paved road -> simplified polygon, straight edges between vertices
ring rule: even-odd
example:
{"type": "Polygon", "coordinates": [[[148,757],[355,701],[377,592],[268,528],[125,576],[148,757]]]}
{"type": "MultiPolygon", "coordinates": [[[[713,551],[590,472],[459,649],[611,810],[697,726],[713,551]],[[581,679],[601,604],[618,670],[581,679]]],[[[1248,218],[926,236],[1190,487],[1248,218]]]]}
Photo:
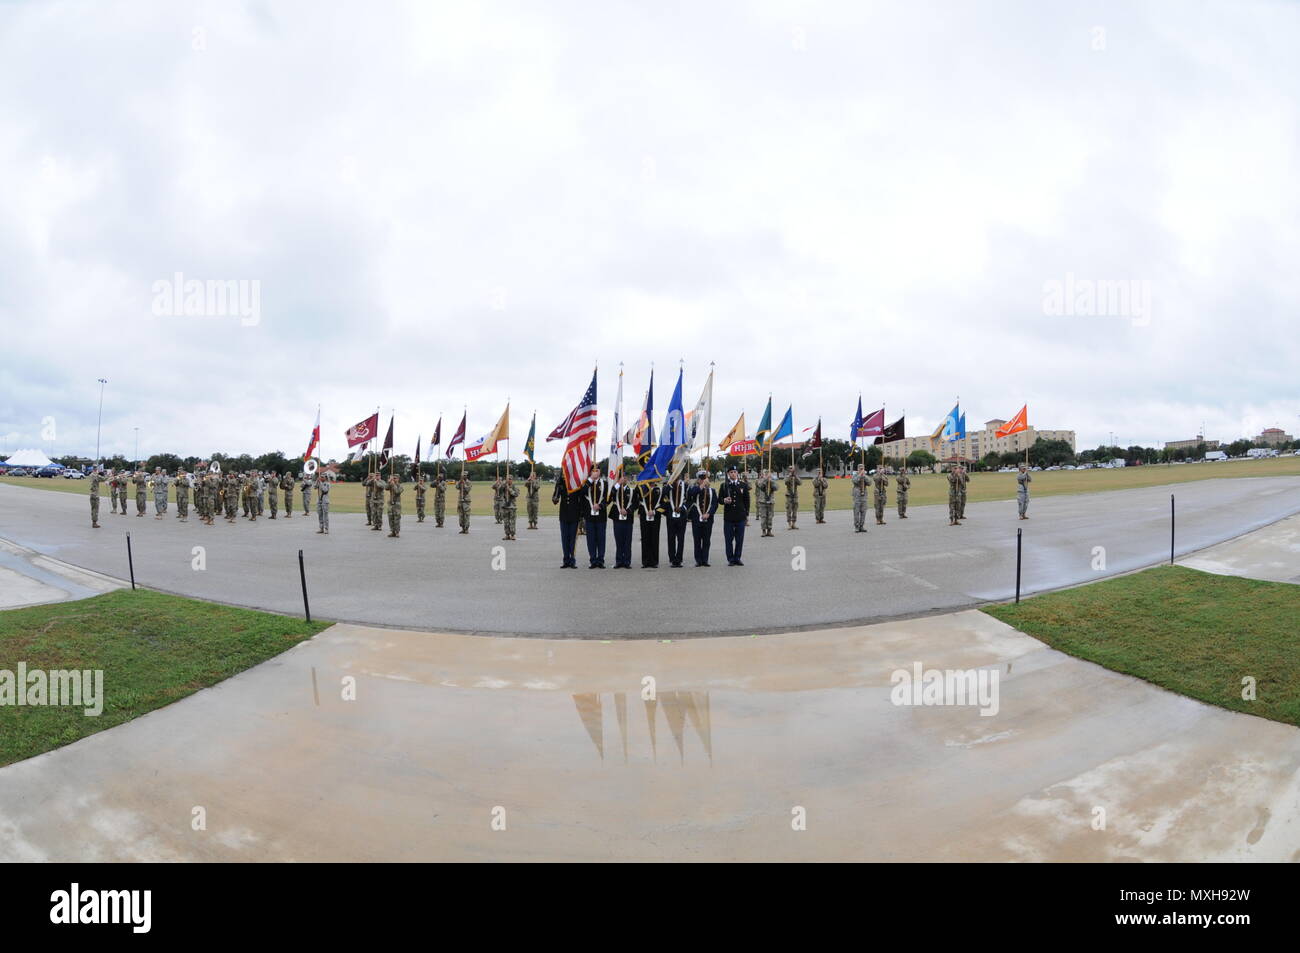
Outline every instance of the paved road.
{"type": "Polygon", "coordinates": [[[0,537],[81,567],[120,577],[127,575],[125,534],[131,531],[137,581],[153,588],[291,614],[302,611],[297,552],[304,549],[313,614],[321,618],[417,629],[593,637],[759,632],[888,618],[967,606],[1013,595],[1016,528],[1024,527],[1023,593],[1076,584],[1162,562],[1169,557],[1169,492],[1178,495],[1177,553],[1190,553],[1300,512],[1300,478],[1223,479],[1032,501],[1030,521],[1016,521],[1014,500],[971,504],[965,526],[948,528],[945,507],[921,507],[864,535],[852,534],[850,511],[832,511],[822,527],[805,515],[797,532],[778,528],[774,539],[761,539],[751,524],[743,568],[729,568],[723,559],[721,529],[715,531],[711,568],[559,571],[558,528],[550,519],[512,544],[500,542],[500,529],[487,517],[476,519],[469,536],[406,516],[400,541],[366,529],[361,515],[335,516],[330,536],[317,535],[315,519],[203,524],[103,514],[104,529],[90,530],[86,500],[76,495],[0,485],[0,537]],[[493,569],[495,548],[505,546],[504,568],[493,569]],[[194,569],[194,546],[203,546],[204,569],[194,569]],[[793,569],[800,546],[806,569],[793,569]]]}
{"type": "Polygon", "coordinates": [[[754,638],[614,642],[473,637],[340,625],[208,690],[62,749],[0,769],[0,861],[838,860],[1283,861],[1300,860],[1300,732],[1294,727],[1214,708],[1057,652],[978,611],[936,617],[754,638]],[[928,670],[978,668],[999,685],[995,706],[896,706],[891,698],[893,673],[919,662],[928,670]],[[341,698],[341,678],[355,678],[355,701],[341,698]],[[657,680],[654,701],[641,697],[646,675],[657,680]],[[206,830],[191,827],[196,805],[205,809],[206,830]],[[792,830],[796,807],[806,812],[806,830],[792,830]],[[1092,829],[1098,807],[1105,809],[1105,830],[1092,829]],[[491,829],[494,809],[506,829],[491,829]]]}

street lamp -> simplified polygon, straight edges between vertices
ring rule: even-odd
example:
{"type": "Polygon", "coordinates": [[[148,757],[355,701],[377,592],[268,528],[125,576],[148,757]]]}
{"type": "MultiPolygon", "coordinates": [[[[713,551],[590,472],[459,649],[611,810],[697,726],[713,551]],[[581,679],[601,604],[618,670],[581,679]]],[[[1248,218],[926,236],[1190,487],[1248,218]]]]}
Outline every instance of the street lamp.
{"type": "Polygon", "coordinates": [[[102,425],[102,407],[104,388],[106,384],[106,379],[97,379],[101,386],[101,391],[99,403],[99,410],[97,426],[96,463],[97,468],[101,464],[100,451],[100,437],[102,425]]]}

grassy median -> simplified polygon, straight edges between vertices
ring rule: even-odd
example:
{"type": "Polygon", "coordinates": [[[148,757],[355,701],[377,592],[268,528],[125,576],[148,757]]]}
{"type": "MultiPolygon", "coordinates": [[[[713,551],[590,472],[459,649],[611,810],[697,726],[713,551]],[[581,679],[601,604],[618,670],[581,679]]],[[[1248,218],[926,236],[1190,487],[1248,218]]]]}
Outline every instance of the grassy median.
{"type": "Polygon", "coordinates": [[[103,711],[96,717],[87,716],[82,707],[0,705],[0,766],[28,758],[130,720],[210,686],[278,654],[327,627],[321,623],[198,601],[150,591],[124,589],[87,599],[0,612],[0,672],[17,673],[20,662],[28,670],[101,670],[103,674],[103,711]]]}
{"type": "Polygon", "coordinates": [[[1177,566],[1166,566],[1004,605],[990,606],[983,611],[1062,651],[1211,704],[1300,726],[1300,586],[1211,574],[1177,566]],[[1256,700],[1242,699],[1244,677],[1254,677],[1256,700]]]}

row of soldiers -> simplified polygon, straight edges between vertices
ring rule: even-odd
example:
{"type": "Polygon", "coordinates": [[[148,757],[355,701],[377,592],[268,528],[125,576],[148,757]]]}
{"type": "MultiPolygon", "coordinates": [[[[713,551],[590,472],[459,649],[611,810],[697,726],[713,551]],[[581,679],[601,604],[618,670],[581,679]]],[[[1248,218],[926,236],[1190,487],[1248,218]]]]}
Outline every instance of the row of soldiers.
{"type": "MultiPolygon", "coordinates": [[[[283,493],[285,517],[292,516],[295,475],[256,471],[217,473],[203,466],[191,474],[182,469],[173,477],[156,468],[152,474],[142,471],[95,470],[90,477],[90,496],[93,528],[98,528],[100,485],[107,483],[113,515],[128,515],[128,487],[134,483],[137,517],[145,516],[149,492],[153,495],[156,519],[163,519],[168,513],[168,489],[174,489],[178,520],[188,522],[191,494],[198,519],[211,526],[219,515],[233,524],[242,505],[243,517],[254,521],[269,508],[271,520],[278,517],[279,492],[283,493]]],[[[301,487],[304,516],[310,512],[310,493],[313,486],[327,485],[329,481],[304,478],[301,487]]],[[[327,516],[321,526],[327,528],[327,516]]],[[[325,508],[328,512],[327,487],[325,508]]]]}
{"type": "MultiPolygon", "coordinates": [[[[447,488],[449,483],[457,490],[457,515],[461,534],[469,534],[472,482],[464,471],[456,481],[450,481],[440,466],[431,481],[421,472],[414,484],[417,522],[425,522],[428,490],[432,488],[434,495],[434,518],[438,529],[445,524],[447,488]]],[[[384,479],[380,470],[370,472],[363,481],[367,527],[376,531],[383,529],[386,493],[389,537],[399,539],[401,527],[403,482],[395,473],[384,479]]],[[[497,524],[503,525],[503,540],[515,540],[517,529],[517,502],[520,492],[512,474],[497,477],[492,484],[494,517],[497,524]]],[[[538,529],[540,480],[534,470],[522,483],[525,495],[528,530],[538,529]]]]}

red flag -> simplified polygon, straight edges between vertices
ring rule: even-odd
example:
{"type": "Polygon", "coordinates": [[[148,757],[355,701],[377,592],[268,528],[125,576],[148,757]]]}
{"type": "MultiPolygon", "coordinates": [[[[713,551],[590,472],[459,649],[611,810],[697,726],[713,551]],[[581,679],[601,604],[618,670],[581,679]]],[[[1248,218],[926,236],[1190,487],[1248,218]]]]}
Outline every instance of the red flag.
{"type": "Polygon", "coordinates": [[[467,413],[463,417],[458,428],[447,447],[447,455],[449,458],[453,455],[456,445],[464,443],[466,432],[466,421],[467,413]]]}
{"type": "Polygon", "coordinates": [[[870,414],[866,417],[861,427],[858,431],[858,437],[863,437],[878,436],[882,435],[884,426],[884,408],[870,414]]]}
{"type": "Polygon", "coordinates": [[[368,442],[376,437],[378,428],[379,416],[377,412],[347,430],[346,435],[347,442],[349,447],[368,442]]]}
{"type": "Polygon", "coordinates": [[[1027,418],[1027,403],[1016,414],[1011,421],[996,431],[995,436],[1000,438],[1024,431],[1028,429],[1027,418]]]}
{"type": "Polygon", "coordinates": [[[312,432],[307,450],[303,457],[304,461],[310,459],[318,446],[320,438],[320,412],[318,406],[318,413],[315,426],[312,432]]]}

